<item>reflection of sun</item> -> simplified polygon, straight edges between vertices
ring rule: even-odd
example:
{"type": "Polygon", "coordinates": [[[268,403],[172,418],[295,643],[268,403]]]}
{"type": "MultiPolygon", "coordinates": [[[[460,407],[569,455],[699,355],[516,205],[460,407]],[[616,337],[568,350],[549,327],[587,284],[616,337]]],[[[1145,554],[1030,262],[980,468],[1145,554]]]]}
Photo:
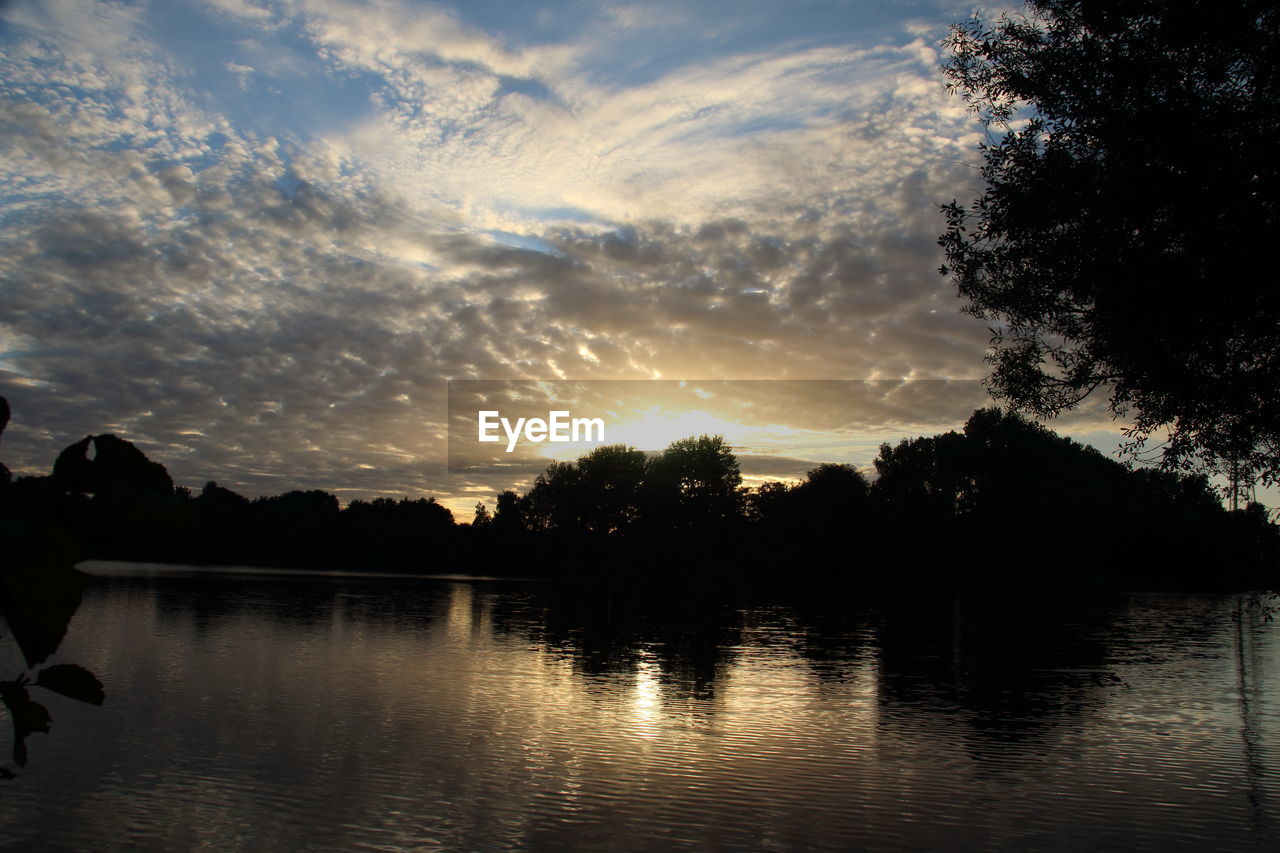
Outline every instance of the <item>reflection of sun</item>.
{"type": "Polygon", "coordinates": [[[663,711],[660,702],[660,693],[657,664],[642,650],[640,659],[637,664],[636,678],[630,727],[633,733],[645,738],[654,738],[660,733],[663,711]]]}

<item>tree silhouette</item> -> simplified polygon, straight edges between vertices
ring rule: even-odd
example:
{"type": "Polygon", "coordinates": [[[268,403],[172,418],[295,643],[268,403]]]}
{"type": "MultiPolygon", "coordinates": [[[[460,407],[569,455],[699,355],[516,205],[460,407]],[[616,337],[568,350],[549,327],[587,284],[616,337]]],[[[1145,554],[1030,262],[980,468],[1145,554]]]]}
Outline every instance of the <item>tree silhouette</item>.
{"type": "Polygon", "coordinates": [[[526,530],[526,521],[524,515],[524,505],[517,493],[512,490],[506,490],[498,494],[496,501],[496,509],[493,519],[493,529],[501,535],[508,536],[518,534],[526,530]]]}
{"type": "Polygon", "coordinates": [[[954,563],[966,558],[960,549],[967,549],[986,568],[1007,561],[1038,573],[1092,571],[1180,582],[1196,578],[1212,582],[1234,583],[1251,574],[1265,584],[1279,557],[1273,526],[1261,518],[1226,512],[1204,476],[1149,469],[1132,470],[1092,449],[1015,414],[992,408],[975,411],[961,431],[904,440],[896,446],[883,445],[874,464],[879,475],[871,487],[872,507],[883,535],[930,559],[954,563]],[[996,548],[997,560],[977,547],[996,548]]]}
{"type": "Polygon", "coordinates": [[[944,68],[950,90],[960,94],[993,134],[982,148],[985,189],[970,205],[944,204],[948,228],[939,240],[968,313],[993,321],[990,387],[999,398],[1038,416],[1055,415],[1102,387],[1114,412],[1133,418],[1131,453],[1138,454],[1150,437],[1170,433],[1162,458],[1168,466],[1225,470],[1237,480],[1280,476],[1280,290],[1273,286],[1272,242],[1280,222],[1280,167],[1270,151],[1280,125],[1280,11],[1274,3],[1249,0],[1111,0],[1029,0],[1024,14],[1005,15],[992,27],[977,19],[955,26],[946,44],[952,53],[944,68]]]}
{"type": "Polygon", "coordinates": [[[577,467],[571,463],[556,462],[549,465],[545,472],[539,475],[524,500],[524,517],[532,530],[562,530],[577,531],[582,529],[584,524],[580,485],[581,473],[577,467]]]}
{"type": "Polygon", "coordinates": [[[746,496],[744,510],[747,520],[754,524],[772,527],[784,525],[790,513],[790,497],[791,489],[786,483],[772,481],[763,483],[749,492],[746,496]]]}
{"type": "Polygon", "coordinates": [[[398,500],[382,497],[370,501],[354,500],[339,514],[337,529],[342,541],[338,552],[345,567],[368,567],[394,571],[425,568],[427,559],[447,564],[450,536],[454,528],[454,520],[450,511],[431,498],[402,498],[398,500]]]}
{"type": "MultiPolygon", "coordinates": [[[[99,456],[88,461],[83,454],[93,437],[68,447],[59,458],[63,475],[28,479],[25,487],[0,490],[0,616],[20,650],[28,670],[35,670],[56,653],[81,602],[87,575],[73,567],[82,550],[73,532],[60,524],[61,506],[68,483],[80,492],[102,492],[126,501],[136,488],[144,491],[169,476],[126,442],[110,436],[98,436],[99,456]]],[[[37,687],[94,705],[104,704],[104,686],[91,672],[73,663],[59,663],[41,667],[33,679],[27,671],[10,680],[0,680],[0,702],[7,710],[13,729],[13,762],[21,768],[28,763],[27,737],[34,733],[49,733],[52,718],[46,707],[33,699],[28,688],[37,687]]],[[[9,409],[6,399],[0,396],[0,434],[8,423],[9,409]]],[[[0,778],[11,779],[17,774],[0,766],[0,778]]]]}
{"type": "MultiPolygon", "coordinates": [[[[655,456],[621,445],[601,447],[572,462],[552,462],[523,497],[510,489],[497,495],[495,515],[481,502],[464,533],[435,498],[354,500],[343,510],[334,494],[312,489],[249,499],[209,481],[197,496],[173,487],[166,470],[123,439],[92,435],[62,452],[50,477],[23,477],[0,490],[0,580],[0,606],[17,634],[28,607],[16,607],[15,566],[71,565],[81,558],[416,571],[465,564],[487,573],[583,578],[666,577],[713,586],[754,576],[777,584],[779,564],[791,567],[783,582],[953,583],[978,571],[994,577],[1055,578],[1084,566],[1097,575],[1260,588],[1271,584],[1280,558],[1280,530],[1255,503],[1242,512],[1226,513],[1203,477],[1165,470],[1132,470],[1013,412],[976,410],[961,430],[882,445],[872,483],[850,465],[820,464],[796,484],[770,483],[744,490],[738,461],[723,437],[705,435],[678,440],[655,456]]],[[[78,689],[72,670],[55,670],[45,682],[18,679],[0,686],[28,734],[44,724],[38,710],[28,710],[26,686],[78,689]]]]}
{"type": "Polygon", "coordinates": [[[118,558],[126,551],[145,554],[149,558],[164,558],[174,542],[190,533],[190,507],[175,495],[173,483],[164,466],[150,460],[134,445],[113,435],[88,436],[64,449],[55,461],[49,484],[58,492],[59,513],[80,539],[93,545],[97,555],[118,558]]]}
{"type": "Polygon", "coordinates": [[[865,476],[851,465],[845,464],[825,463],[807,472],[805,480],[798,484],[793,491],[796,498],[798,511],[808,522],[809,526],[819,529],[828,529],[848,522],[865,511],[868,499],[869,485],[865,476]]]}
{"type": "Polygon", "coordinates": [[[847,464],[824,463],[806,473],[805,479],[791,487],[775,482],[765,483],[747,493],[745,510],[747,518],[773,535],[813,544],[818,547],[829,547],[832,540],[846,537],[866,521],[869,504],[869,483],[861,472],[847,464]]]}
{"type": "Polygon", "coordinates": [[[675,441],[659,455],[649,459],[641,492],[641,514],[647,525],[670,531],[714,530],[742,517],[744,498],[740,488],[742,480],[738,461],[722,436],[703,435],[675,441]]]}
{"type": "Polygon", "coordinates": [[[873,462],[878,476],[872,486],[872,493],[878,504],[910,524],[935,525],[950,519],[963,508],[972,487],[969,470],[964,458],[966,448],[962,436],[953,431],[935,436],[904,439],[897,445],[882,444],[878,456],[873,462]]]}
{"type": "Polygon", "coordinates": [[[587,528],[598,533],[624,533],[637,518],[641,487],[645,476],[647,461],[644,452],[620,444],[597,447],[579,459],[577,465],[580,474],[579,485],[584,497],[583,517],[587,528]]]}

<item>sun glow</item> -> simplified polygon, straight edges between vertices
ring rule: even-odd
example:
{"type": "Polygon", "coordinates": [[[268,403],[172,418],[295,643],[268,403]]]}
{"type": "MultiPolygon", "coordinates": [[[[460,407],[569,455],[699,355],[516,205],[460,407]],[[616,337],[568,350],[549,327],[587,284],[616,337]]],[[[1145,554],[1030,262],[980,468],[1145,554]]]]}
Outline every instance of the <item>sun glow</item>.
{"type": "Polygon", "coordinates": [[[620,423],[608,432],[609,443],[622,443],[643,450],[661,450],[680,439],[704,434],[721,435],[731,443],[743,440],[750,428],[726,420],[703,410],[695,410],[676,413],[664,411],[654,407],[631,420],[620,423]]]}
{"type": "Polygon", "coordinates": [[[660,451],[679,439],[706,434],[721,435],[732,444],[745,442],[758,428],[749,427],[729,421],[703,410],[672,412],[655,407],[626,416],[605,417],[605,441],[587,442],[573,442],[545,445],[543,455],[558,461],[573,461],[596,447],[603,445],[624,444],[644,451],[660,451]]]}
{"type": "MultiPolygon", "coordinates": [[[[604,441],[549,443],[537,446],[541,456],[560,462],[573,462],[598,446],[621,444],[648,452],[659,452],[678,440],[704,435],[720,435],[738,453],[770,455],[800,453],[805,457],[864,462],[860,454],[855,461],[850,456],[852,436],[800,430],[777,424],[744,424],[703,409],[674,411],[655,405],[646,409],[604,414],[605,428],[604,441]]],[[[877,441],[854,441],[853,445],[873,455],[877,441]]]]}

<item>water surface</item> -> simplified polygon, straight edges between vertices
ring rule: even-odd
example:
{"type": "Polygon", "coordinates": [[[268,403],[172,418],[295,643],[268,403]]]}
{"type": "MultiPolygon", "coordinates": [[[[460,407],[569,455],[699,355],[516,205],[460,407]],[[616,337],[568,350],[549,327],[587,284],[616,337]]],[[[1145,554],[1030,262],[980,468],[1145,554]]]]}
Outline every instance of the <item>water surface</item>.
{"type": "MultiPolygon", "coordinates": [[[[17,849],[271,850],[684,849],[762,850],[973,849],[1274,850],[1280,848],[1280,690],[1275,679],[1280,629],[1250,612],[1234,621],[1237,597],[1131,596],[1085,601],[1032,600],[1015,607],[979,595],[771,603],[654,589],[606,595],[535,583],[230,573],[87,563],[95,575],[55,659],[88,667],[106,685],[106,704],[96,708],[44,692],[53,730],[29,737],[30,763],[0,787],[0,844],[17,849]]],[[[5,636],[0,675],[23,671],[22,658],[5,636]]]]}

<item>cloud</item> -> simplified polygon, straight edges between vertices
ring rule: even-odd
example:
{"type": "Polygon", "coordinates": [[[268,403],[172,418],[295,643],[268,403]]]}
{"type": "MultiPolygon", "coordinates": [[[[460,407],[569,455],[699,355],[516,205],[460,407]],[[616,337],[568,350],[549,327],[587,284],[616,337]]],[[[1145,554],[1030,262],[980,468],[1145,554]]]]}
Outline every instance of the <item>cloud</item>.
{"type": "Polygon", "coordinates": [[[231,18],[250,23],[257,27],[272,28],[280,25],[280,16],[274,11],[269,3],[253,2],[253,0],[204,0],[208,5],[218,12],[231,18]]]}
{"type": "MultiPolygon", "coordinates": [[[[359,75],[370,100],[316,130],[241,122],[213,99],[136,9],[87,3],[19,4],[10,9],[0,81],[0,342],[0,390],[14,406],[4,459],[15,470],[46,471],[60,448],[86,434],[110,431],[136,442],[188,486],[211,479],[249,493],[324,487],[344,496],[439,494],[464,507],[505,487],[525,487],[546,459],[453,475],[445,470],[447,379],[977,379],[988,336],[984,326],[961,315],[950,287],[938,275],[936,202],[963,193],[972,176],[956,163],[972,140],[963,112],[941,94],[918,33],[855,48],[807,43],[727,52],[631,83],[590,71],[608,27],[654,28],[631,9],[571,40],[534,43],[495,36],[443,8],[316,0],[297,4],[221,2],[209,11],[236,52],[215,62],[216,72],[255,80],[308,65],[323,69],[319,88],[359,75]],[[289,63],[267,68],[273,45],[289,63]],[[104,14],[102,41],[89,37],[104,14]]],[[[806,395],[745,396],[760,423],[847,432],[854,422],[958,426],[968,407],[945,394],[898,393],[863,411],[813,384],[806,395]]],[[[811,457],[771,450],[776,459],[811,457]]]]}
{"type": "Polygon", "coordinates": [[[919,42],[855,52],[830,48],[812,48],[781,56],[766,54],[730,57],[701,68],[682,68],[654,82],[634,87],[602,86],[557,67],[541,81],[554,98],[502,93],[500,78],[485,66],[430,64],[384,50],[363,67],[395,67],[381,110],[347,137],[329,141],[361,156],[365,165],[389,181],[460,207],[470,219],[493,228],[524,230],[546,210],[582,211],[603,224],[653,219],[689,224],[730,216],[769,221],[819,210],[851,218],[882,218],[900,211],[875,204],[923,166],[953,179],[965,112],[947,101],[933,74],[919,62],[919,42]]]}

